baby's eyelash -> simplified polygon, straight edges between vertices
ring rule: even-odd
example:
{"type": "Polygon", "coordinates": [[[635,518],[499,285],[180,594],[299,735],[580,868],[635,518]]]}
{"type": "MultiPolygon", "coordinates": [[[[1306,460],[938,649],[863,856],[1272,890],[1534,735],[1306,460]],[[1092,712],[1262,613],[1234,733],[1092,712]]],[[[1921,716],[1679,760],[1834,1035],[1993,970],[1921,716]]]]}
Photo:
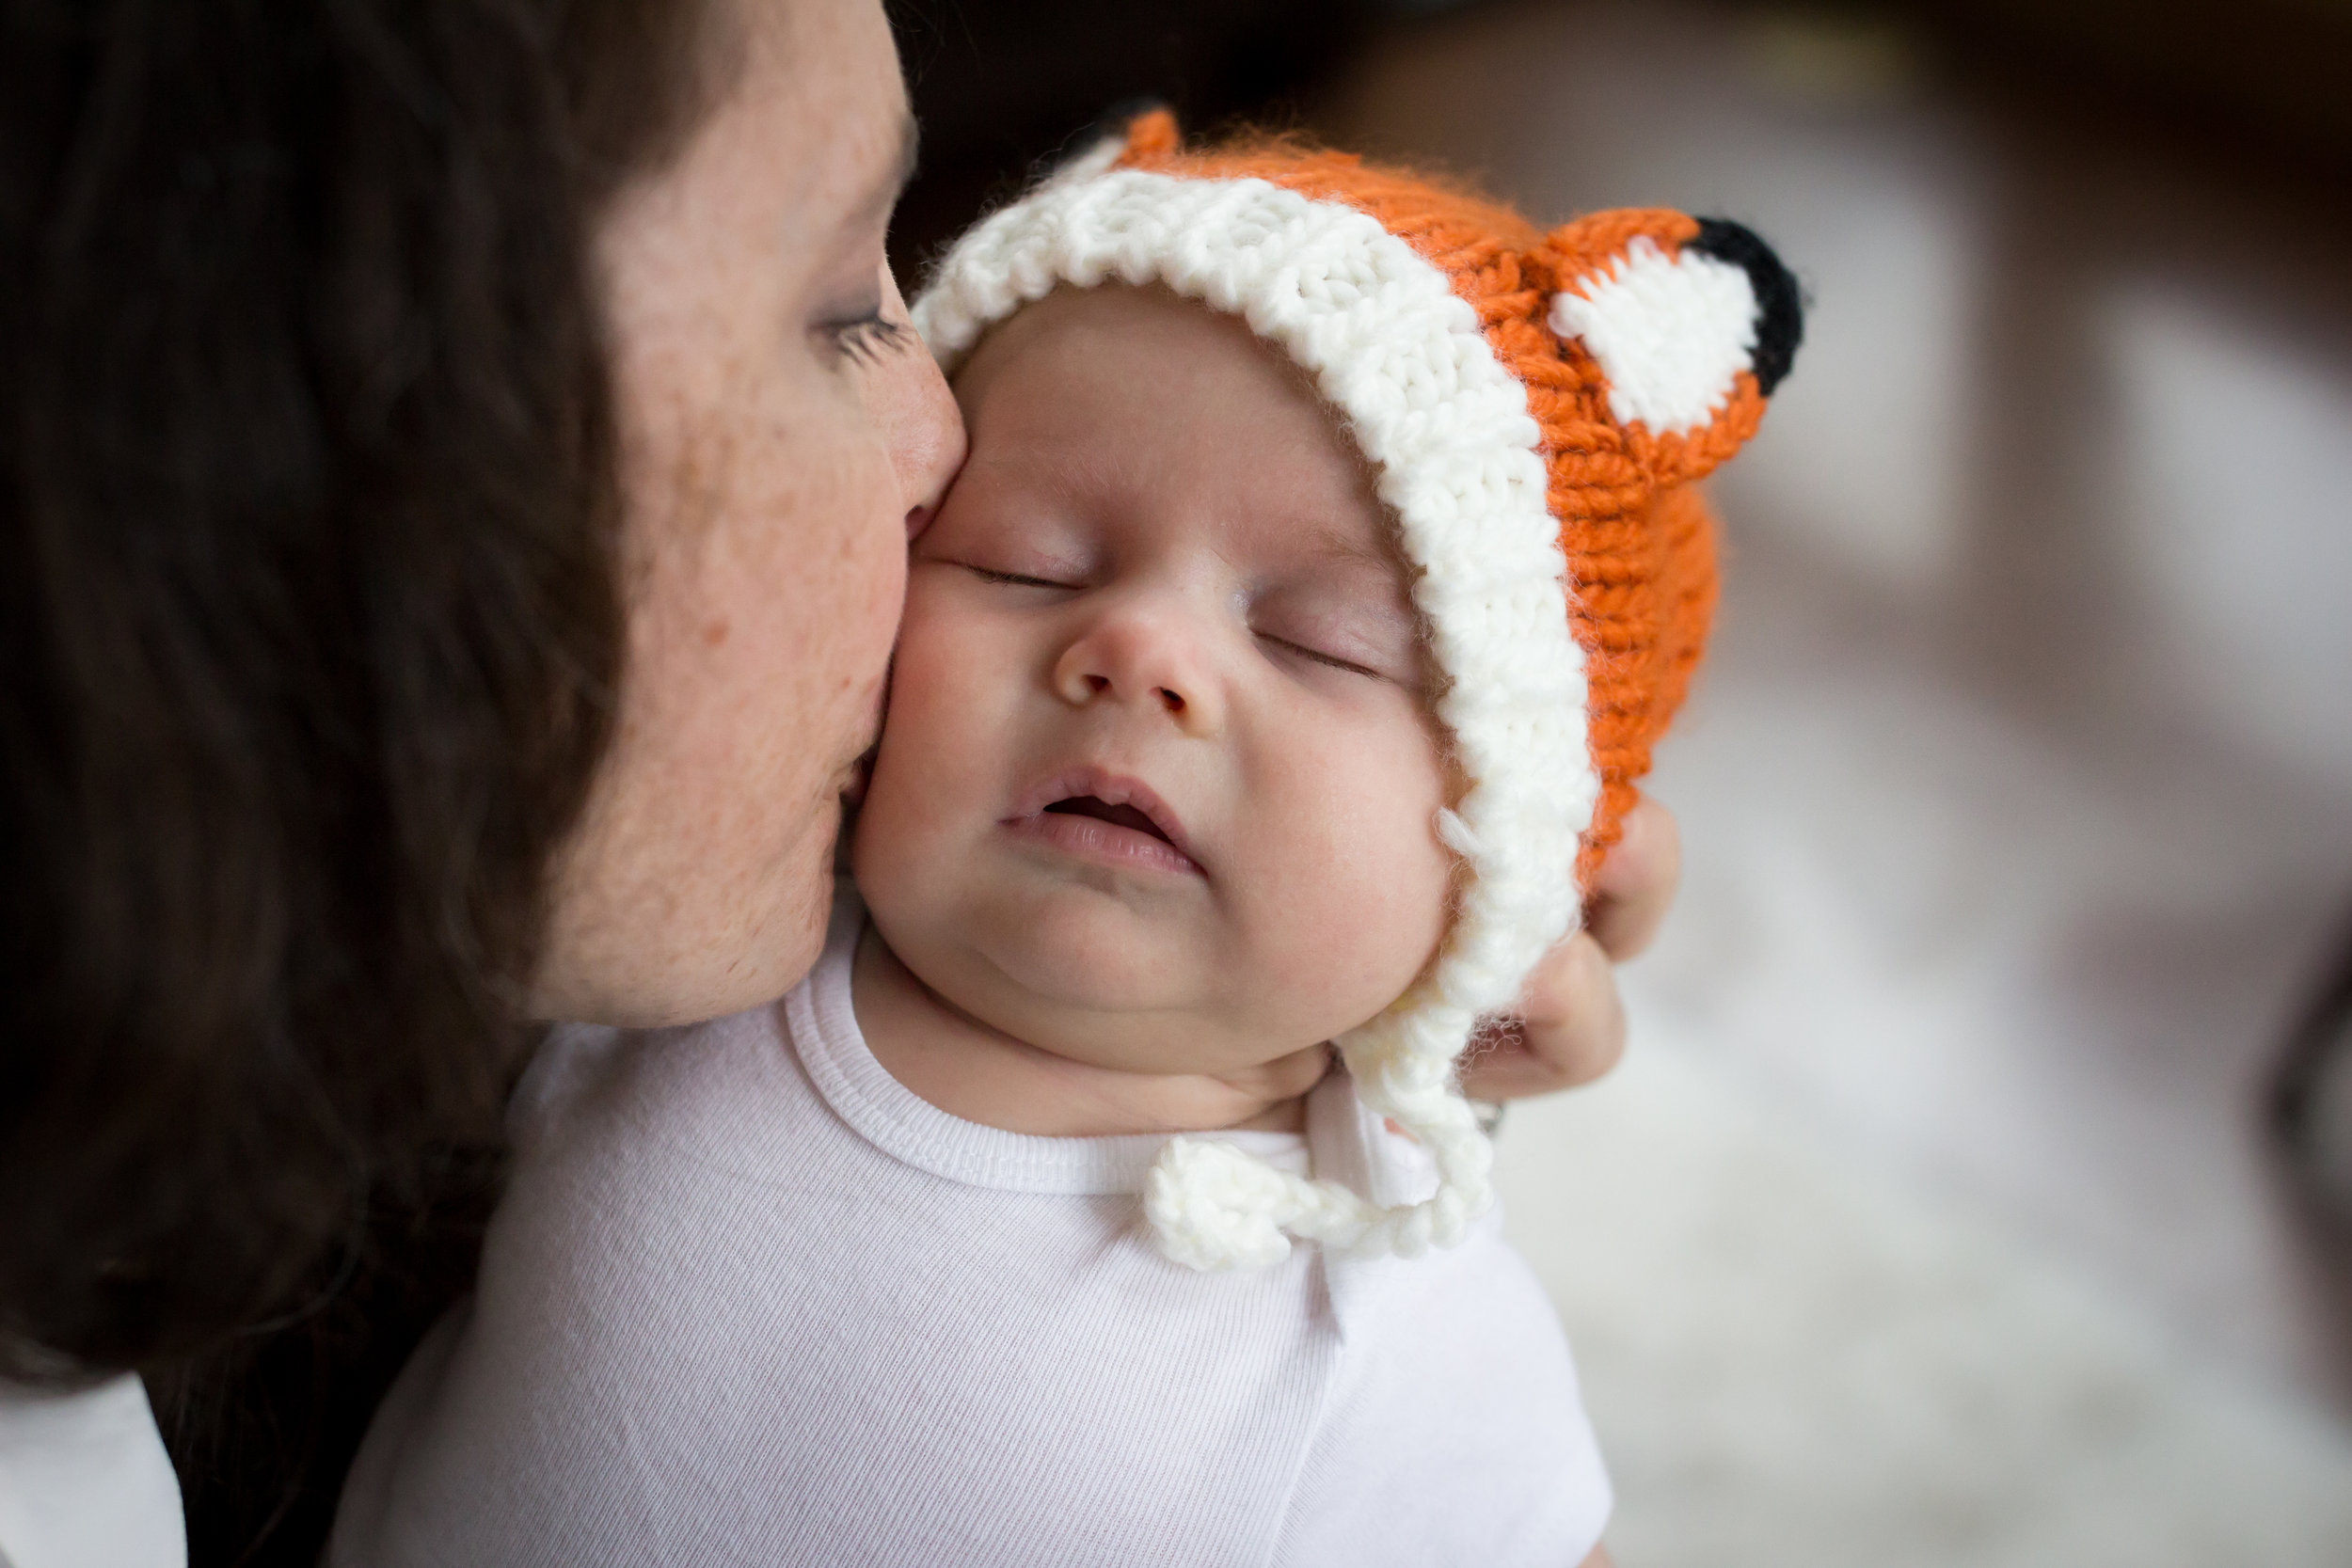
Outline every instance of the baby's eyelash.
{"type": "Polygon", "coordinates": [[[1384,678],[1380,673],[1366,666],[1341,658],[1267,633],[1259,633],[1261,638],[1310,660],[1377,680],[1384,678]]]}
{"type": "Polygon", "coordinates": [[[907,324],[886,317],[878,309],[870,314],[846,321],[826,324],[823,329],[831,339],[837,353],[853,363],[869,365],[878,362],[886,352],[897,349],[913,337],[912,329],[907,324]]]}
{"type": "Polygon", "coordinates": [[[983,580],[1001,584],[1061,588],[1068,585],[1048,579],[993,570],[977,566],[967,568],[983,580]]]}

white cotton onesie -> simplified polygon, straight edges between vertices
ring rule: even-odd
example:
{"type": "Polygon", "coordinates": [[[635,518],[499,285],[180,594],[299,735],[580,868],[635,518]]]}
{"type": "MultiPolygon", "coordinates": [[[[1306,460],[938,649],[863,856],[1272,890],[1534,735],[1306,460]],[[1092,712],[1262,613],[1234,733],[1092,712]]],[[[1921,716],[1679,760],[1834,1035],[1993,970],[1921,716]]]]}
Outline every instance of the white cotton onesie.
{"type": "MultiPolygon", "coordinates": [[[[714,1023],[646,1034],[574,1030],[548,1046],[516,1097],[516,1173],[486,1242],[476,1297],[427,1338],[379,1413],[346,1488],[329,1557],[336,1568],[588,1568],[592,1564],[946,1565],[1300,1565],[1574,1568],[1598,1541],[1611,1496],[1552,1307],[1490,1214],[1460,1247],[1413,1259],[1349,1260],[1302,1243],[1286,1263],[1254,1273],[1199,1274],[1161,1258],[1141,1223],[1139,1191],[1162,1137],[1040,1138],[974,1125],[932,1107],[895,1082],[868,1052],[850,1010],[850,959],[865,917],[845,895],[818,968],[781,1004],[714,1023]]],[[[1414,1148],[1372,1124],[1339,1074],[1310,1097],[1307,1134],[1227,1133],[1260,1154],[1393,1200],[1418,1177],[1414,1148]]]]}

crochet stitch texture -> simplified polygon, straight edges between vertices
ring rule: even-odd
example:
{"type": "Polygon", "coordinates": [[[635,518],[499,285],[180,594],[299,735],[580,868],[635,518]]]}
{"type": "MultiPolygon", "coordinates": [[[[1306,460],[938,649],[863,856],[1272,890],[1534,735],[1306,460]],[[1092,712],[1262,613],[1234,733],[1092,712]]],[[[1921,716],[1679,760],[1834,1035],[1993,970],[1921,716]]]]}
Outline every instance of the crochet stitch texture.
{"type": "Polygon", "coordinates": [[[1405,997],[1336,1042],[1368,1109],[1392,1119],[1429,1150],[1438,1180],[1426,1200],[1384,1209],[1343,1187],[1275,1170],[1215,1138],[1174,1138],[1147,1183],[1146,1211],[1164,1252],[1197,1268],[1257,1267],[1281,1259],[1295,1236],[1359,1253],[1411,1254],[1456,1242],[1491,1199],[1491,1150],[1454,1083],[1455,1063],[1485,1017],[1508,1010],[1545,953],[1576,927],[1584,888],[1637,797],[1635,786],[1699,659],[1717,592],[1711,524],[1692,484],[1751,436],[1798,334],[1794,283],[1746,230],[1659,210],[1599,214],[1543,234],[1511,210],[1423,177],[1268,137],[1186,151],[1168,115],[1155,111],[979,225],[953,247],[914,309],[915,325],[950,375],[987,328],[1061,286],[1158,285],[1244,321],[1299,364],[1377,471],[1444,684],[1434,704],[1469,786],[1437,829],[1469,872],[1438,960],[1405,997]]]}

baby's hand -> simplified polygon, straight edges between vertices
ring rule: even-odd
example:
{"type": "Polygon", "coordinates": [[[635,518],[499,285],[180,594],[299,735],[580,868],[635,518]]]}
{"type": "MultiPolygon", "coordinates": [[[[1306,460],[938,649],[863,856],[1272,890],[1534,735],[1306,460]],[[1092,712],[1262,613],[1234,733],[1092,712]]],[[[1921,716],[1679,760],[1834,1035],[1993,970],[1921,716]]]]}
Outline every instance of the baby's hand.
{"type": "Polygon", "coordinates": [[[1462,1063],[1463,1088],[1471,1100],[1495,1102],[1578,1086],[1604,1075],[1622,1055],[1627,1027],[1613,966],[1637,955],[1649,944],[1674,897],[1679,875],[1679,833],[1672,813],[1645,797],[1623,820],[1623,836],[1600,865],[1584,929],[1555,949],[1529,981],[1520,1017],[1496,1031],[1462,1063]]]}

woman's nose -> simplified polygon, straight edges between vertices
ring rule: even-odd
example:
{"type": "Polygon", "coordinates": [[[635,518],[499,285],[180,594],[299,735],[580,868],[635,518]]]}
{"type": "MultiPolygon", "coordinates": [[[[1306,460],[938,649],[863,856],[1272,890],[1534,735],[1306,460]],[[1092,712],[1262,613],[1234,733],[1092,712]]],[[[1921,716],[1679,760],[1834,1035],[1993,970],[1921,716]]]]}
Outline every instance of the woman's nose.
{"type": "MultiPolygon", "coordinates": [[[[907,536],[910,542],[926,529],[966,453],[966,436],[959,407],[935,362],[909,328],[903,345],[866,371],[863,391],[866,405],[882,433],[904,499],[907,536]]],[[[905,324],[908,312],[887,264],[882,270],[883,315],[889,321],[905,324]]]]}
{"type": "Polygon", "coordinates": [[[1221,730],[1224,719],[1222,689],[1198,639],[1188,634],[1175,617],[1131,609],[1095,620],[1063,651],[1053,671],[1053,686],[1062,700],[1080,707],[1108,703],[1167,716],[1184,734],[1206,737],[1221,730]]]}

